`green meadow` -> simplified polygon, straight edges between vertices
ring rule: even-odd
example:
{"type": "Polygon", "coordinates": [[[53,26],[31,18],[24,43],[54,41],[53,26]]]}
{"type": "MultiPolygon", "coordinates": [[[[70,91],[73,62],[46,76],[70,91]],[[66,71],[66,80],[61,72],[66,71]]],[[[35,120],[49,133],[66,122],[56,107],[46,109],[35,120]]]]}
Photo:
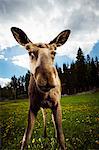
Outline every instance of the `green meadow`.
{"type": "MultiPolygon", "coordinates": [[[[65,140],[68,150],[98,150],[99,148],[99,92],[94,92],[96,93],[88,93],[80,95],[77,95],[62,97],[61,101],[63,118],[62,122],[63,124],[63,129],[65,136],[65,140]]],[[[22,100],[10,101],[0,102],[0,117],[1,131],[0,135],[1,139],[1,150],[19,150],[22,138],[27,124],[27,119],[29,104],[28,100],[26,99],[27,100],[22,100]]],[[[51,120],[51,112],[48,108],[47,119],[47,130],[48,136],[44,140],[43,135],[43,122],[42,115],[41,111],[39,111],[35,124],[35,125],[32,136],[30,143],[29,141],[28,149],[32,150],[42,150],[40,149],[47,150],[58,150],[58,146],[57,141],[54,136],[54,129],[53,124],[51,120]]]]}

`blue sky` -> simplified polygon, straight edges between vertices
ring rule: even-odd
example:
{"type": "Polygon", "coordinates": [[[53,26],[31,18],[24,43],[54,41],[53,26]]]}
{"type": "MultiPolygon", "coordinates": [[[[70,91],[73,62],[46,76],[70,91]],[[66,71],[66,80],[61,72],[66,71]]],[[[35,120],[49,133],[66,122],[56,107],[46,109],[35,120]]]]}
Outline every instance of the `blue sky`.
{"type": "Polygon", "coordinates": [[[71,34],[67,42],[61,47],[57,49],[57,53],[55,61],[58,65],[58,66],[62,66],[63,63],[69,63],[73,60],[75,60],[78,48],[81,47],[85,55],[90,54],[91,57],[99,56],[99,0],[75,0],[77,1],[71,0],[31,0],[25,1],[27,0],[6,0],[8,1],[2,0],[4,1],[0,1],[0,84],[5,85],[15,73],[16,77],[26,73],[27,69],[29,69],[29,61],[28,57],[27,52],[24,48],[20,47],[13,37],[10,28],[14,26],[18,27],[25,31],[28,36],[34,43],[43,42],[47,43],[49,42],[62,31],[66,29],[71,29],[71,34]]]}

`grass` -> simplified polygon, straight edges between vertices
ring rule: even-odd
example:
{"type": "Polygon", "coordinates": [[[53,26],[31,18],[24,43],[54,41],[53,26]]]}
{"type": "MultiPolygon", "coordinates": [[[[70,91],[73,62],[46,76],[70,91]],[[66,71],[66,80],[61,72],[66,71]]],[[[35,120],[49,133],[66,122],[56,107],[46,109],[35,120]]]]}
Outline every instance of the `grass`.
{"type": "MultiPolygon", "coordinates": [[[[65,141],[69,150],[94,150],[99,149],[99,97],[99,92],[95,92],[97,93],[93,93],[81,95],[63,97],[61,100],[63,119],[63,128],[65,136],[65,141]]],[[[1,128],[1,136],[0,134],[1,140],[1,150],[18,150],[20,149],[20,145],[27,123],[27,119],[28,109],[29,105],[28,100],[16,100],[18,101],[14,101],[0,102],[1,109],[0,107],[0,112],[1,118],[0,116],[1,128]]],[[[32,136],[30,143],[29,141],[28,149],[39,150],[43,149],[44,150],[58,150],[58,145],[56,140],[54,137],[54,130],[53,125],[51,119],[51,112],[52,111],[48,110],[47,117],[47,130],[48,136],[45,140],[42,135],[43,131],[43,124],[41,110],[38,114],[32,136]]]]}

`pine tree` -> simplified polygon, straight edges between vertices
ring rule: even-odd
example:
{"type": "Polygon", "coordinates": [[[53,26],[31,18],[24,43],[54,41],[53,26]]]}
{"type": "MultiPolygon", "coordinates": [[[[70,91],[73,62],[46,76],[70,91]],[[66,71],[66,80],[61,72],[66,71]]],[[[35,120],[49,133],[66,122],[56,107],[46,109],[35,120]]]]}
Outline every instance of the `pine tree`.
{"type": "Polygon", "coordinates": [[[25,91],[28,98],[28,88],[30,77],[30,71],[28,71],[25,76],[25,91]]]}
{"type": "Polygon", "coordinates": [[[72,62],[70,68],[71,76],[70,80],[70,84],[72,89],[72,94],[77,93],[77,89],[76,91],[77,87],[77,77],[76,70],[76,66],[74,62],[72,62]]]}
{"type": "Polygon", "coordinates": [[[90,90],[91,88],[91,73],[90,75],[91,67],[91,59],[89,55],[87,55],[86,64],[86,86],[87,90],[90,90]]]}
{"type": "Polygon", "coordinates": [[[17,97],[17,88],[18,84],[17,79],[15,76],[15,74],[11,79],[11,85],[13,92],[14,99],[18,98],[17,97]]]}
{"type": "Polygon", "coordinates": [[[76,61],[75,65],[76,63],[76,69],[77,83],[77,88],[79,92],[80,92],[84,90],[85,90],[86,84],[86,71],[85,60],[83,52],[81,49],[82,48],[79,48],[77,54],[76,61]]]}
{"type": "Polygon", "coordinates": [[[68,65],[64,64],[63,65],[63,69],[62,80],[62,84],[63,94],[70,94],[70,75],[69,72],[70,74],[69,70],[68,65]]]}
{"type": "Polygon", "coordinates": [[[98,75],[98,71],[93,58],[92,57],[91,64],[91,69],[90,73],[91,75],[91,84],[92,88],[99,86],[98,85],[98,77],[99,79],[98,75]]]}

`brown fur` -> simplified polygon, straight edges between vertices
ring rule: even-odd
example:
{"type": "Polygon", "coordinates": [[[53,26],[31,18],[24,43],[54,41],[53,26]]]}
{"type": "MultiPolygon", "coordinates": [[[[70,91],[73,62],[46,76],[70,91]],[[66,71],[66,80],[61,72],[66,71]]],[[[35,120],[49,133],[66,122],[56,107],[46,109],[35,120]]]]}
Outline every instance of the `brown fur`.
{"type": "Polygon", "coordinates": [[[57,46],[60,46],[65,43],[70,33],[70,30],[66,30],[62,32],[52,41],[48,44],[41,44],[43,43],[34,44],[30,41],[26,35],[21,29],[14,27],[12,27],[11,30],[14,36],[18,43],[24,46],[28,51],[30,58],[31,74],[29,86],[29,94],[30,104],[28,116],[28,125],[26,130],[22,141],[21,150],[25,149],[25,148],[27,145],[27,143],[31,137],[32,132],[34,125],[35,119],[40,108],[42,109],[43,116],[44,122],[44,137],[46,137],[46,109],[49,108],[52,110],[52,120],[55,128],[56,134],[60,149],[63,150],[65,150],[65,143],[64,136],[62,128],[62,116],[60,103],[61,93],[61,86],[57,71],[55,67],[53,65],[55,54],[56,52],[55,51],[57,46]]]}

